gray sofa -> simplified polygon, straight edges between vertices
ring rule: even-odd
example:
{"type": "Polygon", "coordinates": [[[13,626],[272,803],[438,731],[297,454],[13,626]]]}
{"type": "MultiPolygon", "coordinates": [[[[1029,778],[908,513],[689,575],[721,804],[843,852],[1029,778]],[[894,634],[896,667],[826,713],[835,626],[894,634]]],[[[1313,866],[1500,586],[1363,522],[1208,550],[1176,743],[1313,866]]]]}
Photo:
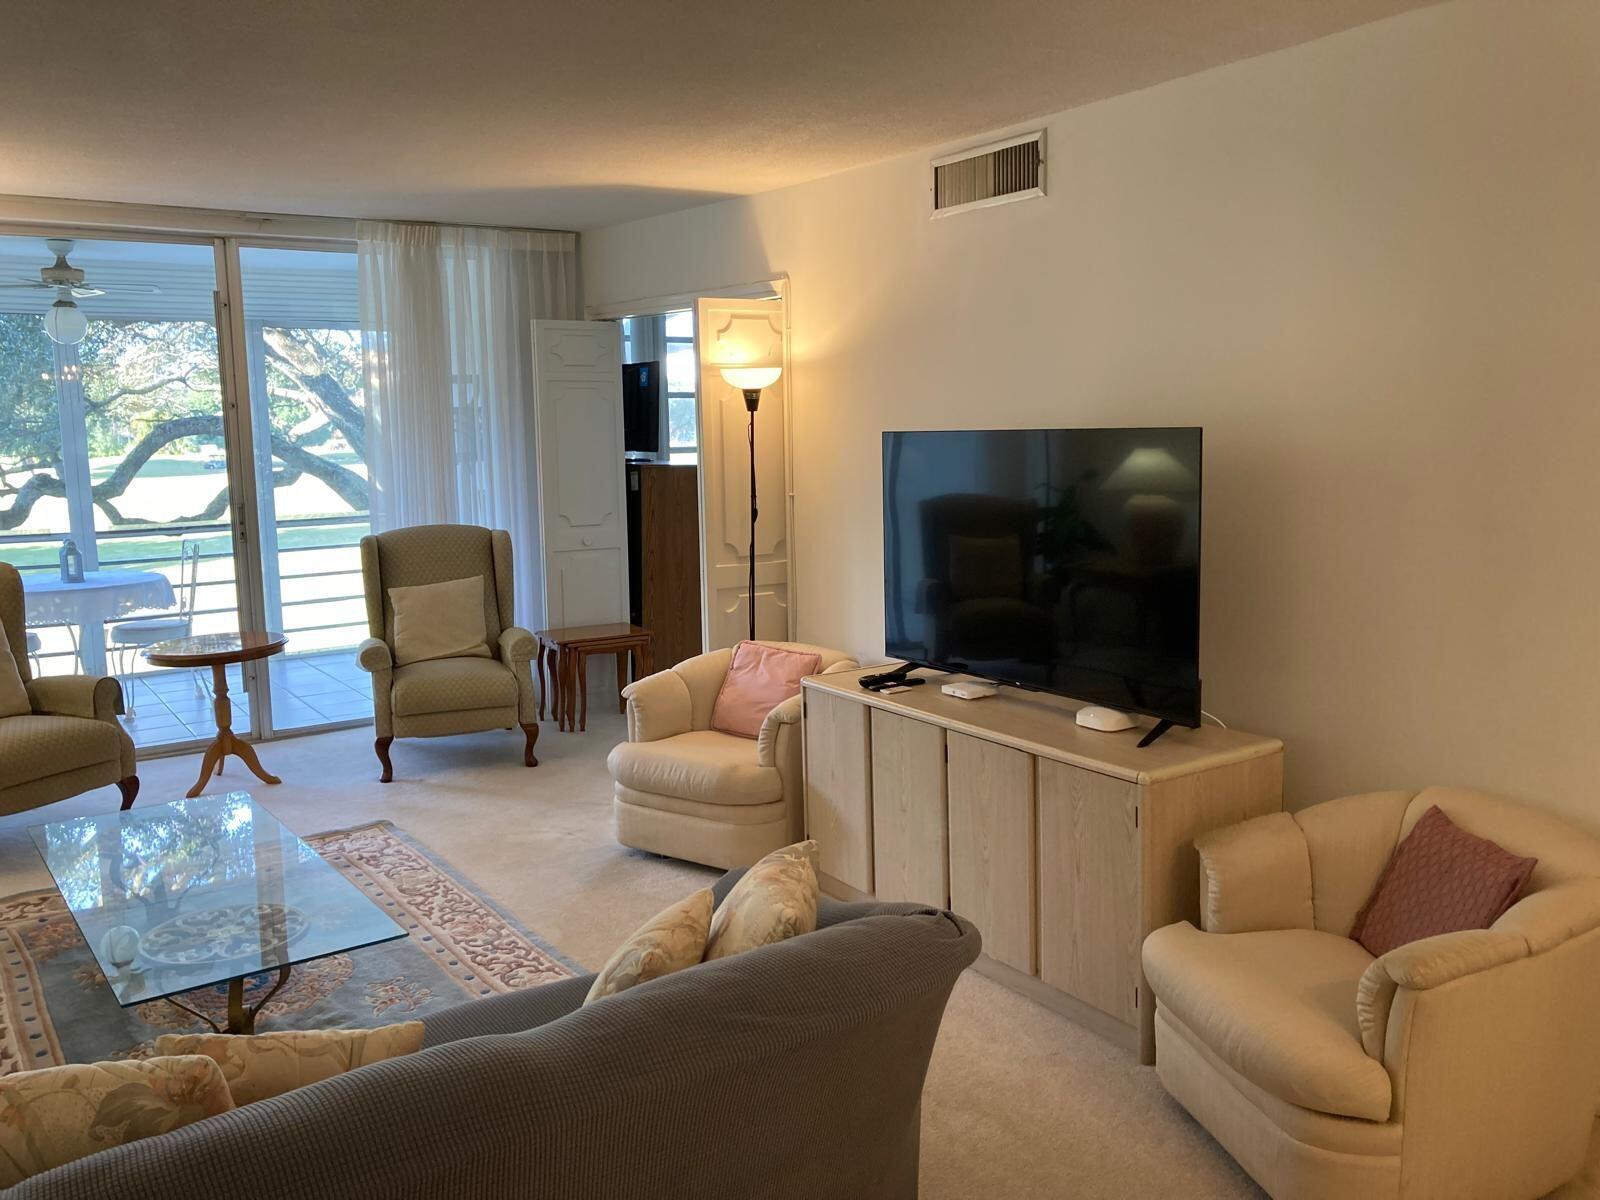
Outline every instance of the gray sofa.
{"type": "MultiPolygon", "coordinates": [[[[588,976],[466,1004],[427,1018],[425,1049],[165,1134],[101,1152],[25,1181],[7,1194],[20,1200],[170,1200],[174,1196],[225,1196],[235,1200],[296,1197],[593,1200],[908,1198],[917,1194],[921,1090],[933,1045],[951,987],[981,949],[977,929],[953,914],[906,904],[841,904],[824,899],[817,932],[666,977],[583,1009],[588,976]]],[[[740,873],[732,872],[716,885],[719,900],[740,873]]]]}

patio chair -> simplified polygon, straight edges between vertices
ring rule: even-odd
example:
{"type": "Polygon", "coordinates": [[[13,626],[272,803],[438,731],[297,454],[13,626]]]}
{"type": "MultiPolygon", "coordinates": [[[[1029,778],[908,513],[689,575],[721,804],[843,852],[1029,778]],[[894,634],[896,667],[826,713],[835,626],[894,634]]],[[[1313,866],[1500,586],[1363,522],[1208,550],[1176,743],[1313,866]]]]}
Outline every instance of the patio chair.
{"type": "Polygon", "coordinates": [[[530,667],[536,644],[530,632],[514,625],[512,547],[509,532],[464,525],[419,525],[362,537],[360,550],[369,635],[357,649],[358,664],[372,675],[375,735],[374,751],[382,766],[381,783],[393,779],[389,749],[395,737],[436,737],[520,726],[525,736],[524,765],[538,766],[533,750],[539,732],[536,699],[530,667]],[[460,581],[472,577],[481,577],[487,656],[442,657],[396,666],[393,589],[460,581]]]}
{"type": "MultiPolygon", "coordinates": [[[[119,679],[126,679],[127,713],[132,716],[136,713],[137,655],[140,650],[164,641],[191,636],[201,554],[198,541],[184,538],[180,543],[178,563],[178,609],[172,612],[139,617],[112,625],[108,632],[108,642],[113,655],[114,670],[119,679]]],[[[200,673],[191,671],[197,694],[209,694],[200,673]]]]}
{"type": "Polygon", "coordinates": [[[0,561],[0,636],[6,639],[32,706],[28,713],[0,718],[0,814],[19,812],[65,799],[104,785],[115,784],[121,792],[123,809],[130,808],[139,789],[134,743],[116,719],[123,710],[122,688],[117,678],[80,675],[35,677],[24,625],[24,596],[21,577],[13,565],[0,561]]]}

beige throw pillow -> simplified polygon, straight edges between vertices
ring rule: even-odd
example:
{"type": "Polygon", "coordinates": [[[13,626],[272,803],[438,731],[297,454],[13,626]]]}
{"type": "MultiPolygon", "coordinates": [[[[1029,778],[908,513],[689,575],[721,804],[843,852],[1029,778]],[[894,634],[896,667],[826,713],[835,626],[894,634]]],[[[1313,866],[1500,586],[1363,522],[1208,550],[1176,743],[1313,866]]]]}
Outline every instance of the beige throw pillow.
{"type": "Polygon", "coordinates": [[[389,594],[393,611],[393,633],[395,662],[397,666],[436,659],[490,656],[484,616],[484,580],[482,575],[432,584],[390,588],[389,594]]]}
{"type": "Polygon", "coordinates": [[[707,961],[736,954],[816,930],[819,890],[815,867],[817,842],[809,840],[773,851],[748,870],[719,905],[713,917],[705,957],[707,961]]]}
{"type": "Polygon", "coordinates": [[[201,1055],[63,1065],[0,1077],[0,1188],[8,1188],[29,1177],[105,1149],[167,1132],[236,1107],[218,1064],[201,1055]]]}
{"type": "Polygon", "coordinates": [[[163,1035],[155,1041],[156,1054],[201,1055],[218,1065],[235,1104],[242,1106],[276,1096],[368,1064],[413,1053],[422,1047],[424,1030],[422,1021],[411,1021],[373,1029],[340,1029],[309,1031],[286,1031],[252,1035],[200,1034],[163,1035]]]}
{"type": "Polygon", "coordinates": [[[705,888],[668,907],[631,934],[600,969],[584,1001],[585,1005],[635,986],[699,963],[705,952],[713,905],[711,889],[705,888]]]}
{"type": "Polygon", "coordinates": [[[16,660],[11,650],[8,635],[3,622],[0,622],[0,718],[19,715],[28,715],[31,711],[31,704],[16,660]]]}

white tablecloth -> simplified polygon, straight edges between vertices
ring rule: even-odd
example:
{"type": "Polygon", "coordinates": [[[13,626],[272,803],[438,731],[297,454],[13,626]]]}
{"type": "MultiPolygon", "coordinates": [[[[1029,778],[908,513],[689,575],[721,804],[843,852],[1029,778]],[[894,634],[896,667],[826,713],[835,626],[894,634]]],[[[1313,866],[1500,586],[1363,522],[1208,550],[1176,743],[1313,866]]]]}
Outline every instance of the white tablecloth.
{"type": "Polygon", "coordinates": [[[30,625],[71,624],[98,627],[109,621],[137,612],[170,609],[175,606],[174,590],[169,579],[159,572],[134,570],[99,570],[86,572],[82,583],[65,583],[56,575],[24,575],[26,623],[30,625]]]}

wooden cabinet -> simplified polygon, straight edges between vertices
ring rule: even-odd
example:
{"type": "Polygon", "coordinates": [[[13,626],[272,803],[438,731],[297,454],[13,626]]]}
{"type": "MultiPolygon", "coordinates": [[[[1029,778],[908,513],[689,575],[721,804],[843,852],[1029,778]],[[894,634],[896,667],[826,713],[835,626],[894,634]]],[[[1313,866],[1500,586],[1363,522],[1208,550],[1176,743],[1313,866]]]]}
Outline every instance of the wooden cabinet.
{"type": "Polygon", "coordinates": [[[873,831],[874,891],[878,898],[948,907],[950,895],[945,760],[945,732],[941,727],[881,710],[870,710],[871,762],[871,807],[873,831]]]}
{"type": "Polygon", "coordinates": [[[653,663],[659,671],[701,653],[699,502],[698,468],[690,465],[630,464],[628,468],[628,505],[631,621],[653,632],[653,663]]]}
{"type": "Polygon", "coordinates": [[[948,732],[949,835],[951,908],[972,920],[983,934],[985,954],[1024,973],[1035,972],[1035,829],[1034,758],[1026,753],[961,733],[948,732]]]}
{"type": "Polygon", "coordinates": [[[819,862],[825,888],[830,880],[844,885],[846,893],[867,894],[873,890],[873,822],[868,708],[833,694],[806,694],[803,731],[806,784],[806,812],[808,835],[819,842],[819,862]]]}
{"type": "Polygon", "coordinates": [[[853,672],[813,677],[803,684],[808,834],[819,841],[824,890],[849,899],[874,892],[879,898],[947,905],[978,925],[985,942],[976,968],[1153,1060],[1153,1004],[1140,967],[1140,946],[1149,931],[1179,920],[1199,920],[1197,834],[1282,808],[1282,744],[1274,739],[1222,729],[1174,730],[1146,750],[1137,749],[1138,732],[1101,733],[1076,726],[1072,701],[1006,690],[987,700],[966,703],[926,686],[888,695],[862,691],[853,672]]]}

